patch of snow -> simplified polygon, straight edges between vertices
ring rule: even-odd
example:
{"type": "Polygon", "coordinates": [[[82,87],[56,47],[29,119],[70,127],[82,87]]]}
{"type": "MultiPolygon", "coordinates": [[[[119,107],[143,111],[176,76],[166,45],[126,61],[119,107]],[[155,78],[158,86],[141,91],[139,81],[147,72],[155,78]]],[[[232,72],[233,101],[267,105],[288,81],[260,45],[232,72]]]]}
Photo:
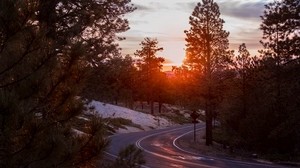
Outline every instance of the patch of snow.
{"type": "Polygon", "coordinates": [[[141,129],[134,127],[129,126],[125,126],[126,128],[127,129],[119,128],[120,129],[116,130],[116,133],[126,133],[137,132],[141,131],[141,129]]]}
{"type": "Polygon", "coordinates": [[[182,109],[177,106],[172,105],[168,104],[164,104],[164,106],[167,110],[172,111],[179,111],[182,109]]]}
{"type": "Polygon", "coordinates": [[[87,134],[83,132],[74,128],[71,128],[71,131],[77,136],[82,136],[87,134]]]}
{"type": "Polygon", "coordinates": [[[89,121],[89,119],[81,116],[77,116],[78,119],[83,119],[81,120],[89,121]]]}
{"type": "Polygon", "coordinates": [[[185,113],[183,114],[185,118],[190,118],[190,114],[189,113],[185,113]]]}
{"type": "Polygon", "coordinates": [[[205,116],[205,110],[198,110],[198,111],[200,114],[205,116]]]}
{"type": "Polygon", "coordinates": [[[42,113],[35,113],[35,116],[38,117],[42,117],[42,113]]]}
{"type": "MultiPolygon", "coordinates": [[[[173,124],[166,119],[161,117],[160,117],[135,111],[127,108],[113,105],[100,102],[92,100],[87,106],[88,108],[87,113],[90,113],[101,116],[103,118],[122,118],[131,120],[134,124],[138,124],[139,125],[145,130],[164,128],[169,126],[173,124]]],[[[134,128],[126,127],[129,128],[125,131],[121,129],[119,132],[132,132],[130,131],[136,132],[137,130],[142,131],[137,128],[133,129],[134,128]]]]}

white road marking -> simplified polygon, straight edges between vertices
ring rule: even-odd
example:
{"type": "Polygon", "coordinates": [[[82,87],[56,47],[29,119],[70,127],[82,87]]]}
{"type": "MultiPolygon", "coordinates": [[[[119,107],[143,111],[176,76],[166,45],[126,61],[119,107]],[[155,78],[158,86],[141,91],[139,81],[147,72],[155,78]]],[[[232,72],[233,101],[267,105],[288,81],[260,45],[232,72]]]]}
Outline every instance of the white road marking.
{"type": "MultiPolygon", "coordinates": [[[[147,153],[169,160],[191,165],[204,167],[209,168],[218,168],[214,166],[212,166],[206,165],[198,163],[195,163],[183,160],[179,160],[174,158],[163,155],[158,153],[152,152],[142,147],[141,144],[142,141],[153,136],[170,132],[172,132],[190,127],[194,127],[192,126],[185,126],[187,127],[177,128],[160,132],[151,134],[143,137],[137,140],[135,144],[136,144],[137,147],[147,153]]],[[[173,140],[173,146],[179,150],[192,155],[195,155],[195,157],[192,157],[196,160],[217,160],[245,165],[256,166],[254,165],[261,166],[275,167],[277,168],[281,166],[279,165],[264,164],[258,163],[253,163],[240,161],[228,159],[217,158],[209,156],[199,156],[199,154],[189,151],[183,149],[176,145],[176,141],[184,136],[193,132],[194,131],[189,131],[177,137],[173,140]]],[[[110,156],[117,158],[117,156],[109,153],[108,152],[104,152],[110,156]]],[[[142,164],[142,168],[150,168],[150,167],[143,165],[142,164]]],[[[196,131],[206,128],[204,127],[203,127],[196,130],[196,131]]],[[[180,159],[186,159],[186,157],[182,156],[183,158],[180,159]]]]}
{"type": "Polygon", "coordinates": [[[149,135],[141,138],[137,141],[136,140],[136,145],[137,147],[145,152],[153,155],[156,156],[169,160],[178,162],[191,165],[204,167],[209,168],[215,168],[217,167],[202,164],[196,163],[191,162],[182,160],[175,159],[171,157],[166,156],[158,153],[152,152],[142,147],[141,144],[142,141],[153,136],[160,135],[158,134],[163,134],[168,132],[172,132],[183,129],[190,127],[193,127],[191,126],[186,126],[188,127],[178,128],[174,129],[165,131],[152,134],[149,135]]]}
{"type": "MultiPolygon", "coordinates": [[[[233,163],[237,163],[243,165],[252,165],[263,166],[274,167],[278,168],[280,166],[278,165],[266,164],[256,163],[246,162],[234,160],[228,159],[217,158],[209,156],[201,157],[198,158],[203,158],[207,160],[219,160],[233,163]]],[[[190,131],[183,134],[177,137],[173,140],[173,146],[179,150],[189,154],[195,155],[199,155],[199,154],[189,151],[185,150],[181,148],[177,145],[176,146],[176,141],[184,136],[193,132],[195,130],[191,131],[190,131]]],[[[205,127],[201,127],[203,128],[196,129],[196,131],[203,130],[201,129],[205,129],[205,127]]]]}

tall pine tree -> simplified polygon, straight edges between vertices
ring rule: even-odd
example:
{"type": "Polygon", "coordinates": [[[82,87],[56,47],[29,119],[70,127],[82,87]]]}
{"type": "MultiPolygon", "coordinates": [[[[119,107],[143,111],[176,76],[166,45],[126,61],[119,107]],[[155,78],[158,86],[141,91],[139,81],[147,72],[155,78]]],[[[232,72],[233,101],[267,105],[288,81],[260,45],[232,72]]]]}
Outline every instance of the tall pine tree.
{"type": "Polygon", "coordinates": [[[279,66],[289,61],[294,60],[299,60],[300,56],[300,51],[299,47],[300,43],[300,34],[299,30],[300,24],[300,7],[299,9],[300,4],[299,0],[281,0],[279,1],[275,1],[266,5],[265,8],[264,14],[265,15],[261,16],[262,22],[261,27],[260,27],[263,32],[263,39],[261,42],[265,49],[263,52],[265,56],[274,58],[277,66],[279,66]]]}
{"type": "Polygon", "coordinates": [[[156,53],[163,50],[163,48],[159,47],[158,48],[158,43],[157,39],[145,38],[141,43],[141,50],[137,50],[135,53],[136,56],[140,57],[137,64],[140,72],[140,78],[142,87],[146,94],[146,98],[149,103],[150,101],[151,111],[152,115],[154,113],[154,109],[155,91],[158,84],[159,80],[158,78],[162,68],[162,64],[165,60],[161,57],[157,57],[156,53]]]}
{"type": "Polygon", "coordinates": [[[300,26],[299,5],[300,7],[299,0],[282,0],[280,1],[275,1],[266,5],[265,8],[264,14],[265,15],[261,16],[262,20],[261,29],[263,32],[263,39],[261,42],[264,48],[262,52],[264,59],[268,59],[273,62],[274,72],[274,81],[276,93],[275,99],[276,109],[280,113],[282,112],[283,108],[281,104],[282,96],[282,75],[283,67],[286,63],[293,62],[299,63],[300,55],[300,34],[299,30],[300,26]]]}
{"type": "Polygon", "coordinates": [[[240,84],[242,92],[242,108],[243,106],[242,114],[245,118],[245,116],[247,112],[247,108],[246,93],[247,77],[247,70],[250,68],[251,64],[251,59],[249,51],[248,51],[245,43],[244,43],[239,46],[239,50],[238,51],[239,53],[236,59],[236,67],[238,71],[239,75],[241,79],[241,84],[240,84]]]}
{"type": "Polygon", "coordinates": [[[228,39],[229,33],[224,30],[223,29],[224,20],[221,19],[220,16],[219,6],[212,0],[202,0],[202,3],[198,3],[189,19],[189,22],[191,26],[190,30],[185,31],[186,36],[187,48],[186,62],[189,67],[194,70],[198,72],[203,79],[201,86],[205,88],[203,94],[205,102],[206,122],[206,145],[212,145],[212,128],[213,106],[213,97],[216,95],[213,95],[213,75],[218,71],[222,70],[230,59],[227,51],[229,44],[228,39]]]}

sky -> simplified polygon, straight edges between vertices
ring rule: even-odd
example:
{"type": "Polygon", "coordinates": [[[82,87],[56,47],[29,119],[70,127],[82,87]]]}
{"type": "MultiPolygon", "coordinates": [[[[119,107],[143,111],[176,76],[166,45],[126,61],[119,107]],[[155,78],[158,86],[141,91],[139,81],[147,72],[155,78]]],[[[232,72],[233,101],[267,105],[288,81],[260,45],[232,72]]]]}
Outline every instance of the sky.
{"type": "MultiPolygon", "coordinates": [[[[156,56],[165,57],[165,67],[181,65],[185,55],[185,35],[184,30],[190,30],[189,19],[197,3],[202,0],[132,0],[132,3],[138,8],[132,13],[124,15],[129,22],[130,30],[118,35],[126,38],[126,40],[120,42],[120,46],[122,49],[122,54],[124,55],[128,54],[134,57],[134,52],[142,47],[138,46],[145,37],[156,38],[159,42],[158,46],[164,48],[163,52],[158,52],[156,56]]],[[[231,32],[229,36],[230,49],[234,49],[237,54],[238,46],[244,42],[252,55],[256,55],[258,49],[261,49],[261,45],[259,42],[262,36],[262,32],[259,28],[261,21],[260,16],[263,15],[264,5],[271,0],[215,0],[220,7],[221,17],[225,22],[224,26],[224,30],[231,32]]]]}

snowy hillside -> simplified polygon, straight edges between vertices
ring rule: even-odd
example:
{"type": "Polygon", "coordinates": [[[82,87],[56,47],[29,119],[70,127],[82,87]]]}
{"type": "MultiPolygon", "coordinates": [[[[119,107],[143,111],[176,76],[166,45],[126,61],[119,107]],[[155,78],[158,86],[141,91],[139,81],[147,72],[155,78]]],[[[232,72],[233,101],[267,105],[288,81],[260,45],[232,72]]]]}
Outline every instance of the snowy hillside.
{"type": "Polygon", "coordinates": [[[142,130],[136,127],[134,127],[126,126],[126,129],[121,129],[117,130],[117,134],[118,133],[137,132],[138,131],[154,129],[164,128],[169,126],[173,123],[164,118],[143,113],[139,112],[126,108],[100,102],[96,101],[91,101],[87,106],[88,111],[85,113],[92,114],[90,113],[101,116],[103,118],[122,118],[131,120],[133,123],[141,126],[142,130]]]}

